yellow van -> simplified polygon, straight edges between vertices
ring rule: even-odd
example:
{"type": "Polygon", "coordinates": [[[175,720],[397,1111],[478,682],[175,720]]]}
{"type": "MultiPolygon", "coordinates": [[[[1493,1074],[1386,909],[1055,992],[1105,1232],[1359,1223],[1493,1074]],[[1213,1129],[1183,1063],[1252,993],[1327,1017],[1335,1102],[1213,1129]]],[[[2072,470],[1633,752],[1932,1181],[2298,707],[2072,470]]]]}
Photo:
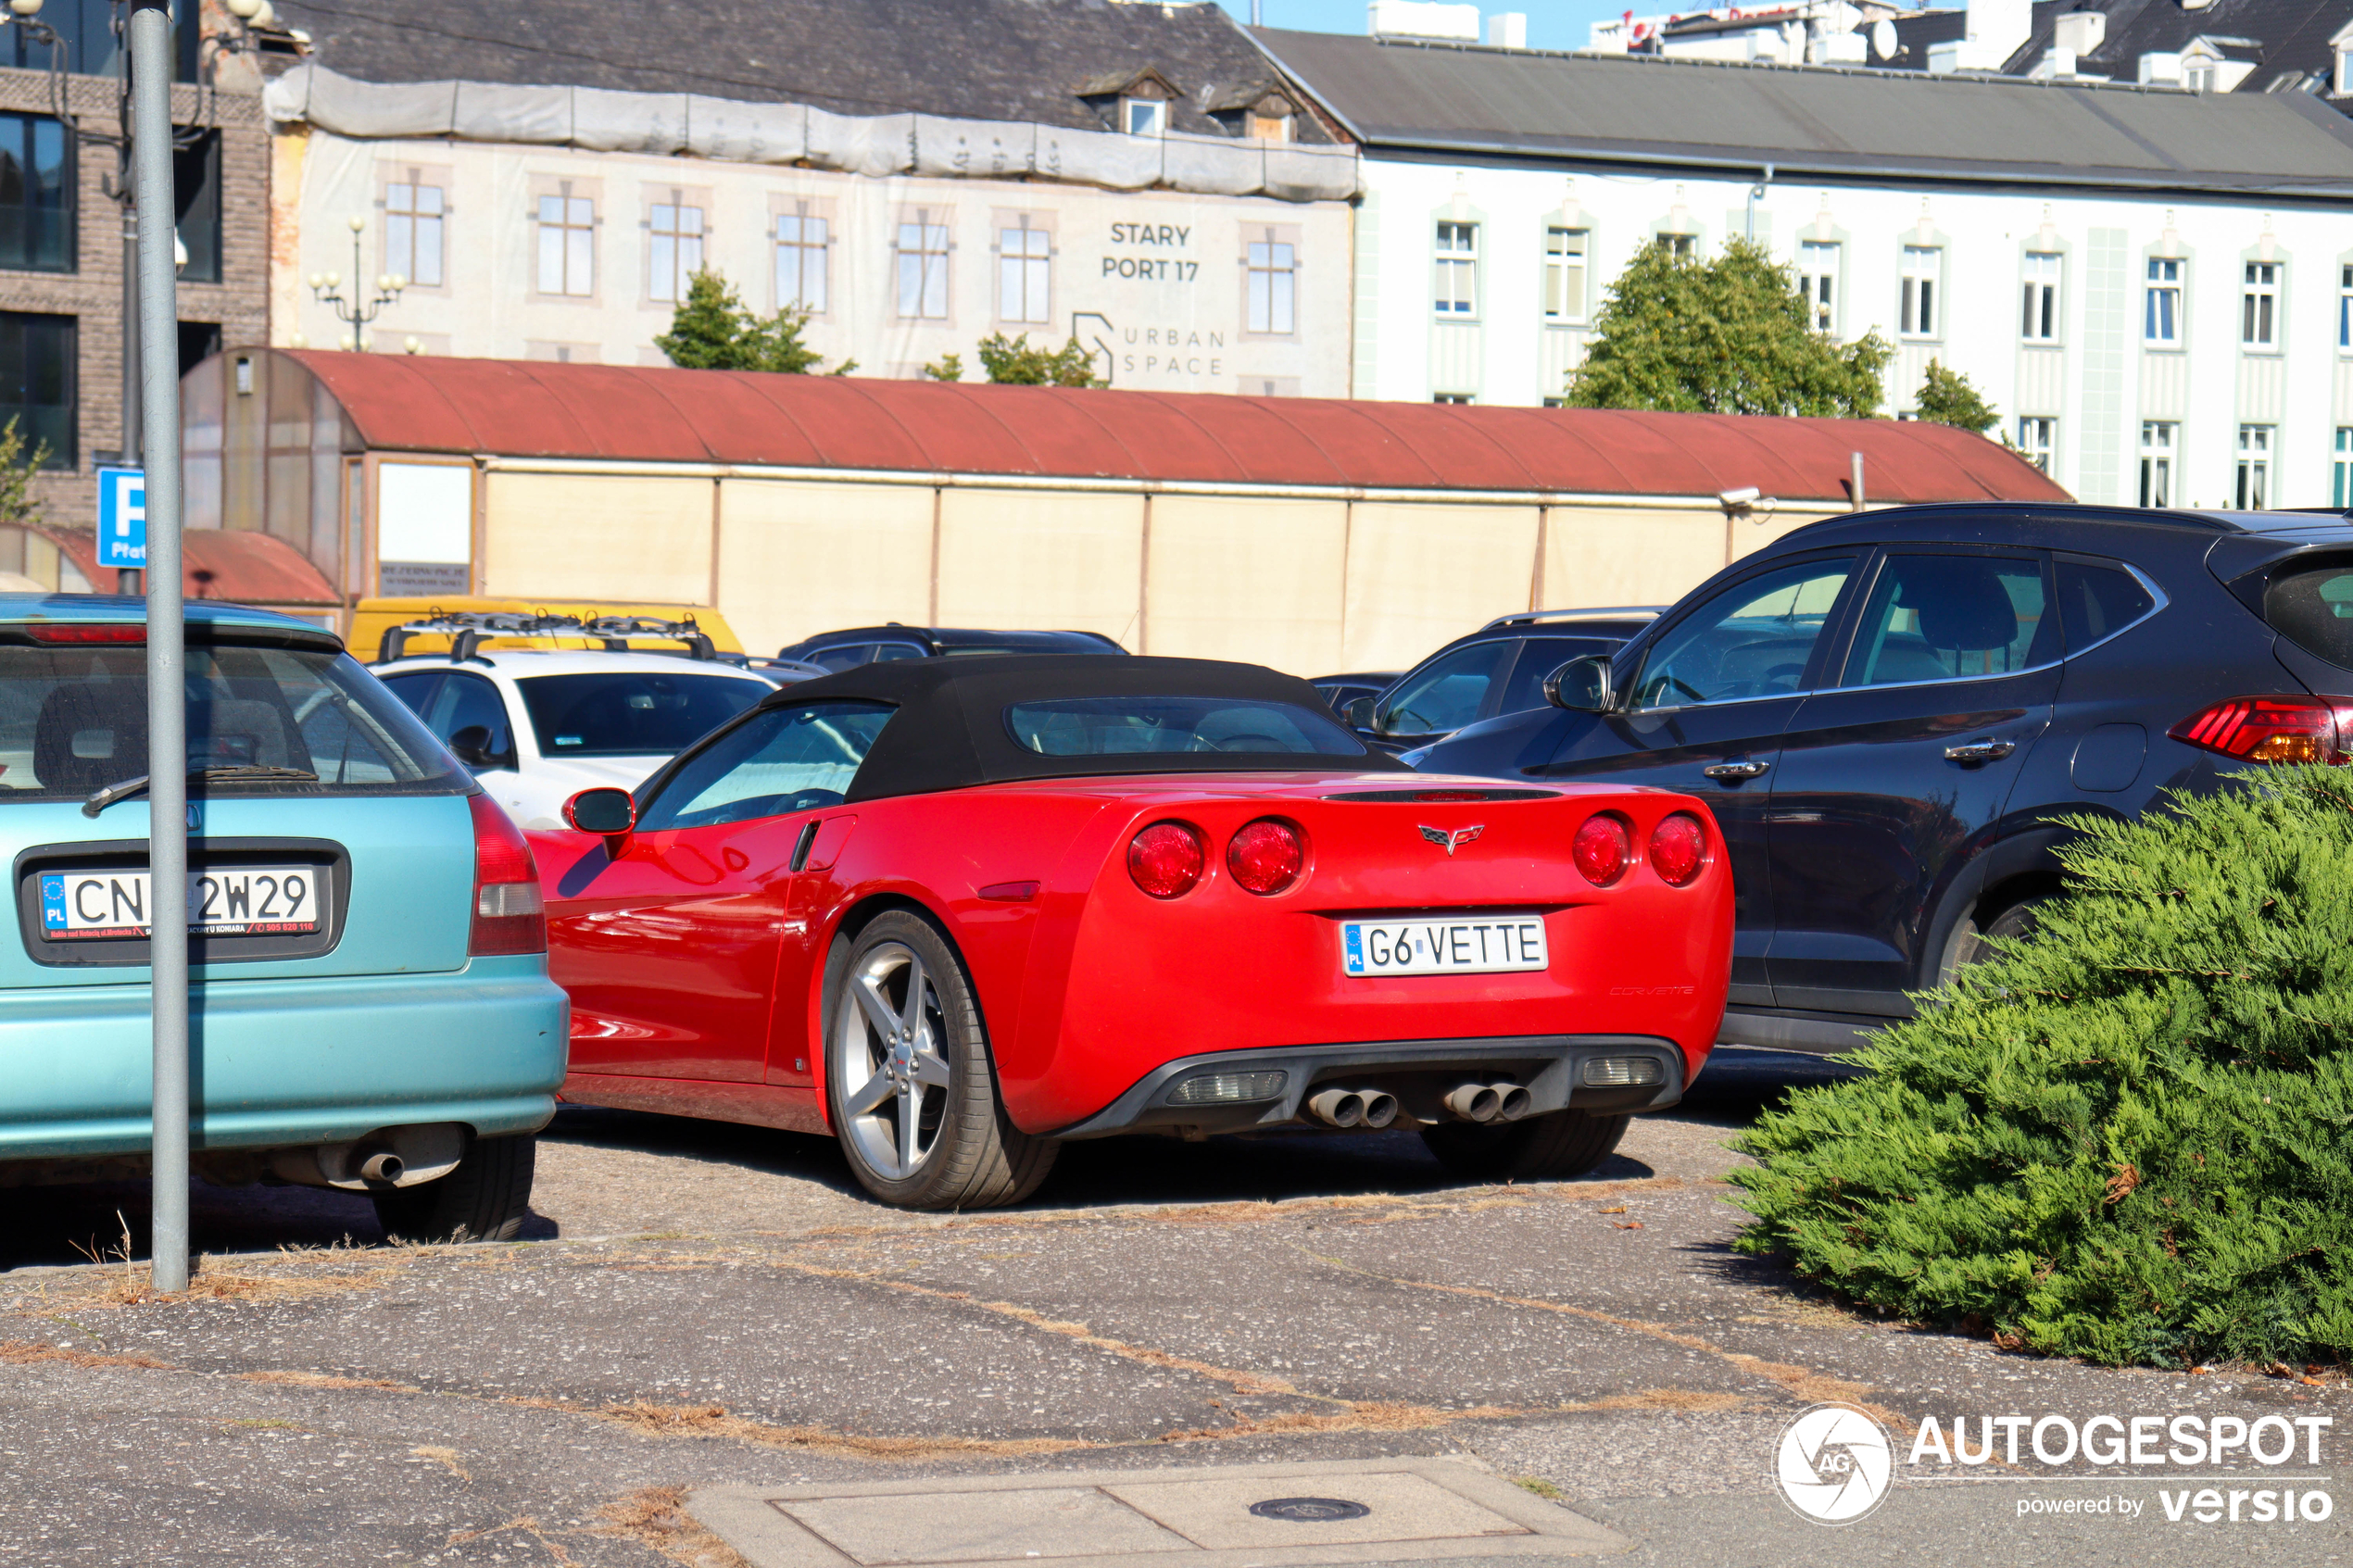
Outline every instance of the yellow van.
{"type": "MultiPolygon", "coordinates": [[[[574,617],[584,621],[603,617],[643,617],[649,620],[682,622],[691,619],[720,654],[743,654],[739,640],[717,608],[674,604],[637,604],[543,601],[470,596],[364,598],[356,604],[348,646],[352,656],[365,663],[377,660],[385,633],[393,628],[449,614],[471,612],[574,617]]],[[[478,641],[484,646],[514,646],[546,648],[593,649],[603,646],[598,638],[578,634],[484,635],[478,641]]],[[[420,632],[404,640],[403,655],[448,652],[453,642],[450,633],[420,632]]]]}

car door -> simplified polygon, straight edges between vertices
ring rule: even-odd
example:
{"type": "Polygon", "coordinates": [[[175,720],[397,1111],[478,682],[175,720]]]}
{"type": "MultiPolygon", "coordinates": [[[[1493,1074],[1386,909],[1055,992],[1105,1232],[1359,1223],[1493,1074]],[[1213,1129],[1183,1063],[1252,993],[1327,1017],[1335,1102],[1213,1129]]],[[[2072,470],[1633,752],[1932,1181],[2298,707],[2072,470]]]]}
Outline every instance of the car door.
{"type": "Polygon", "coordinates": [[[1775,1005],[1765,960],[1773,932],[1768,817],[1783,734],[1836,640],[1825,635],[1845,613],[1861,552],[1852,550],[1780,560],[1755,570],[1712,591],[1617,661],[1612,673],[1617,706],[1587,723],[1572,723],[1541,777],[1644,784],[1695,795],[1707,804],[1723,837],[1735,884],[1735,926],[1730,1002],[1738,1007],[1775,1005]]]}
{"type": "Polygon", "coordinates": [[[2059,677],[2060,625],[2051,608],[2048,560],[2036,550],[1935,546],[1888,547],[1874,561],[1840,671],[1803,702],[1782,740],[1768,827],[1774,934],[1766,964],[1779,1007],[1906,1017],[1906,990],[1917,982],[1924,913],[1947,877],[1995,827],[2033,743],[2048,726],[2059,677]]]}
{"type": "Polygon", "coordinates": [[[1518,639],[1502,636],[1472,643],[1442,652],[1403,678],[1377,701],[1372,730],[1356,732],[1368,743],[1392,752],[1430,745],[1485,715],[1493,685],[1508,667],[1518,639]]]}
{"type": "Polygon", "coordinates": [[[859,762],[891,709],[873,703],[836,702],[763,709],[715,736],[653,782],[639,812],[639,827],[617,859],[594,853],[556,882],[548,906],[551,972],[572,996],[573,1071],[685,1079],[757,1082],[764,1077],[774,994],[787,915],[796,847],[824,808],[839,805],[859,762]]]}

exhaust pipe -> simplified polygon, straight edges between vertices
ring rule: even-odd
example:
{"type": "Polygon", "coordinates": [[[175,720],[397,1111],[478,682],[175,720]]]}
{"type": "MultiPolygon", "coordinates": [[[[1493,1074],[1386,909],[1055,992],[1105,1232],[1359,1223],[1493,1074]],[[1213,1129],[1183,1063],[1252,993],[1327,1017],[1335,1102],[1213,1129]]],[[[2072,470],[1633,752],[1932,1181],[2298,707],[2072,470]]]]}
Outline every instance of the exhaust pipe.
{"type": "Polygon", "coordinates": [[[1398,1113],[1399,1108],[1396,1098],[1389,1093],[1376,1090],[1365,1092],[1363,1098],[1364,1108],[1363,1123],[1366,1128],[1377,1129],[1386,1128],[1393,1123],[1398,1113]]]}
{"type": "Polygon", "coordinates": [[[1503,1098],[1494,1087],[1485,1084],[1466,1083],[1459,1085],[1446,1095],[1443,1103],[1457,1118],[1484,1124],[1496,1120],[1502,1109],[1503,1098]]]}
{"type": "Polygon", "coordinates": [[[1499,1097],[1500,1102],[1495,1120],[1503,1122],[1516,1121],[1528,1115],[1532,1109],[1532,1096],[1527,1087],[1518,1085],[1499,1083],[1491,1086],[1499,1097]]]}
{"type": "Polygon", "coordinates": [[[365,1181],[377,1183],[396,1183],[406,1169],[405,1162],[396,1152],[382,1151],[369,1156],[360,1165],[359,1173],[365,1181]]]}
{"type": "MultiPolygon", "coordinates": [[[[1321,1091],[1310,1098],[1306,1108],[1310,1115],[1326,1123],[1339,1128],[1353,1128],[1365,1122],[1366,1110],[1365,1097],[1357,1092],[1334,1088],[1321,1091]]],[[[1390,1115],[1394,1116],[1394,1102],[1392,1098],[1390,1102],[1390,1115]]]]}

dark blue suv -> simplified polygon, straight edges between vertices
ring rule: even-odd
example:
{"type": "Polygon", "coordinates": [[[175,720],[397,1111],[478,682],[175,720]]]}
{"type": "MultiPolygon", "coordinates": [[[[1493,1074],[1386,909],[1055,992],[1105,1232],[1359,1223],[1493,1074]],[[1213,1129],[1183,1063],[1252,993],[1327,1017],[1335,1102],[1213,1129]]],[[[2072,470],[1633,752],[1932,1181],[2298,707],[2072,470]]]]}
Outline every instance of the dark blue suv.
{"type": "Polygon", "coordinates": [[[2337,513],[2198,513],[2021,504],[1894,508],[1805,526],[1710,579],[1613,655],[1568,661],[1545,684],[1550,706],[1467,727],[1416,761],[1425,771],[1550,782],[1586,778],[1686,790],[1707,800],[1723,832],[1736,884],[1737,926],[1726,1042],[1820,1051],[1850,1048],[1869,1027],[1913,1012],[1906,992],[1931,988],[1979,952],[1982,937],[2031,930],[2034,908],[2057,890],[2061,815],[2141,812],[2165,789],[2199,790],[2246,761],[2353,759],[2353,525],[2337,513]]]}

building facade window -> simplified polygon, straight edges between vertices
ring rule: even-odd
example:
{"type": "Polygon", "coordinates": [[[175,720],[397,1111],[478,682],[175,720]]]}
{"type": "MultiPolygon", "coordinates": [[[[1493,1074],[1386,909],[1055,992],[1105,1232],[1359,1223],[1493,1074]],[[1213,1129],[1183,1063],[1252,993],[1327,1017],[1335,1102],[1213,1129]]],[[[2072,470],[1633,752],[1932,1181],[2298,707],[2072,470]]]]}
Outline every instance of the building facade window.
{"type": "Polygon", "coordinates": [[[1463,406],[1468,406],[1475,402],[1475,395],[1459,393],[1435,393],[1431,399],[1434,404],[1463,406]]]}
{"type": "Polygon", "coordinates": [[[2274,446],[2274,426],[2245,423],[2238,427],[2234,506],[2240,509],[2263,510],[2268,504],[2270,465],[2274,446]]]}
{"type": "Polygon", "coordinates": [[[1800,242],[1798,263],[1798,282],[1801,295],[1806,299],[1808,323],[1816,332],[1830,334],[1836,329],[1835,300],[1841,247],[1835,243],[1800,242]]]}
{"type": "Polygon", "coordinates": [[[1246,331],[1254,333],[1287,336],[1296,331],[1296,247],[1290,244],[1269,238],[1246,244],[1246,331]]]}
{"type": "Polygon", "coordinates": [[[2057,341],[2060,322],[2059,297],[2063,258],[2059,254],[2030,252],[2024,257],[2021,337],[2030,342],[2057,341]]]}
{"type": "Polygon", "coordinates": [[[72,147],[60,121],[45,117],[0,114],[0,269],[65,272],[76,269],[76,203],[72,147]]]}
{"type": "Polygon", "coordinates": [[[442,187],[422,182],[412,176],[409,182],[386,184],[385,270],[421,286],[438,286],[442,283],[447,196],[442,187]]]}
{"type": "Polygon", "coordinates": [[[2165,508],[2171,506],[2173,458],[2178,440],[2178,425],[2171,421],[2142,421],[2140,440],[2139,502],[2143,508],[2165,508]]]}
{"type": "Polygon", "coordinates": [[[999,237],[1000,319],[1007,322],[1041,323],[1051,321],[1051,232],[1029,227],[1027,216],[1021,216],[1015,227],[1000,230],[999,237]]]}
{"type": "Polygon", "coordinates": [[[592,198],[573,195],[571,182],[564,182],[558,194],[540,197],[537,206],[537,293],[549,295],[589,296],[595,293],[595,204],[592,198]]]}
{"type": "Polygon", "coordinates": [[[173,147],[176,232],[186,258],[177,270],[183,281],[219,282],[222,277],[221,134],[217,130],[197,133],[186,145],[173,147]]]}
{"type": "Polygon", "coordinates": [[[650,299],[671,303],[686,298],[692,277],[704,269],[704,213],[702,207],[682,205],[679,192],[673,191],[671,203],[654,205],[650,207],[648,291],[650,299]]]}
{"type": "Polygon", "coordinates": [[[2353,427],[2335,427],[2334,433],[2332,475],[2332,505],[2341,509],[2353,509],[2353,427]]]}
{"type": "Polygon", "coordinates": [[[1939,335],[1941,299],[1942,248],[1906,245],[1901,256],[1901,294],[1899,305],[1899,333],[1906,337],[1931,339],[1939,335]]]}
{"type": "Polygon", "coordinates": [[[1691,259],[1695,254],[1695,235],[1684,232],[1661,232],[1654,236],[1654,244],[1672,257],[1681,259],[1691,259]]]}
{"type": "Polygon", "coordinates": [[[1477,313],[1477,284],[1478,226],[1476,222],[1441,221],[1436,224],[1435,307],[1438,316],[1468,319],[1477,313]]]}
{"type": "Polygon", "coordinates": [[[2340,282],[2337,319],[2337,345],[2341,350],[2353,350],[2353,265],[2344,265],[2340,270],[2340,282]]]}
{"type": "Polygon", "coordinates": [[[949,313],[949,230],[946,224],[931,222],[931,214],[919,210],[912,220],[899,224],[897,248],[897,314],[903,319],[946,320],[949,313]]]}
{"type": "Polygon", "coordinates": [[[829,222],[825,218],[810,216],[804,210],[775,217],[774,236],[775,300],[779,308],[796,308],[820,316],[827,309],[829,276],[829,222]]]}
{"type": "Polygon", "coordinates": [[[2277,347],[2277,335],[2281,264],[2276,262],[2249,262],[2245,265],[2242,318],[2242,345],[2247,347],[2266,349],[2277,347]]]}
{"type": "Polygon", "coordinates": [[[29,447],[46,446],[43,468],[70,470],[78,465],[77,393],[78,322],[74,317],[0,311],[0,424],[14,419],[29,447]]]}
{"type": "Polygon", "coordinates": [[[1167,104],[1160,100],[1126,98],[1121,100],[1121,124],[1124,131],[1130,135],[1159,136],[1164,134],[1167,125],[1167,104]]]}
{"type": "Polygon", "coordinates": [[[2021,456],[2046,474],[2054,473],[2057,420],[2052,417],[2020,416],[2017,422],[2017,445],[2021,456]]]}
{"type": "Polygon", "coordinates": [[[2149,257],[2146,263],[2144,335],[2147,345],[2171,348],[2179,346],[2182,340],[2183,261],[2176,257],[2149,257]]]}
{"type": "Polygon", "coordinates": [[[1292,137],[1293,119],[1290,115],[1265,113],[1254,111],[1249,116],[1248,133],[1253,139],[1276,142],[1289,142],[1292,137]]]}
{"type": "Polygon", "coordinates": [[[1549,321],[1566,324],[1582,322],[1586,314],[1589,235],[1586,231],[1557,227],[1546,228],[1543,283],[1543,316],[1549,321]]]}

